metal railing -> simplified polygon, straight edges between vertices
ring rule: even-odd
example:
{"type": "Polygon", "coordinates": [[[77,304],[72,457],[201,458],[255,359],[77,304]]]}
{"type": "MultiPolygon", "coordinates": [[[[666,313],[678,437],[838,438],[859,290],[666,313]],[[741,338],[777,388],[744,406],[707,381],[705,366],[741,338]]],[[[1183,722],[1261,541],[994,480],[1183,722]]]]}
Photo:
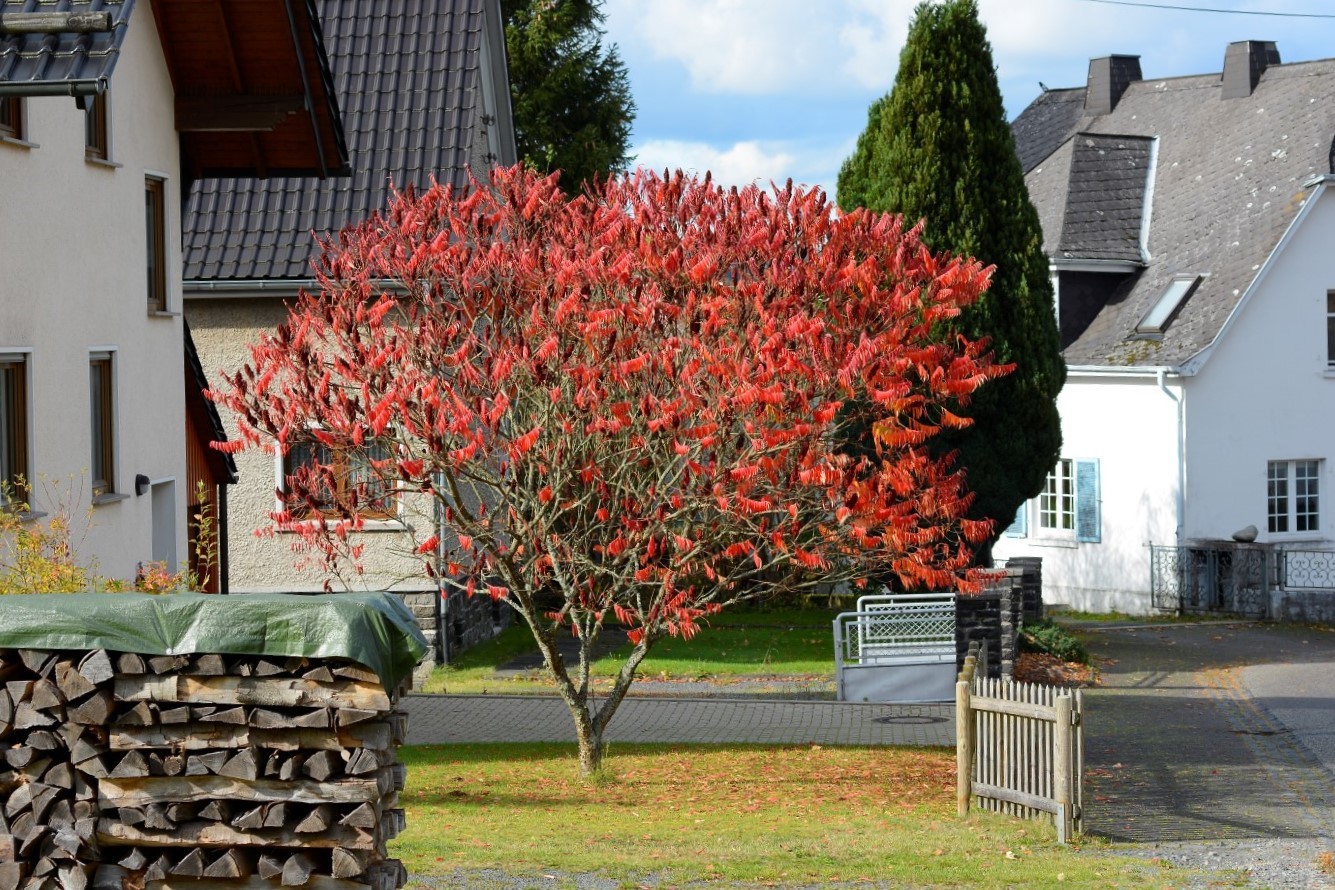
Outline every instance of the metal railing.
{"type": "Polygon", "coordinates": [[[987,678],[977,671],[974,658],[969,656],[956,684],[957,768],[957,808],[960,816],[966,816],[974,799],[981,809],[1032,818],[1048,813],[1055,821],[1059,843],[1066,843],[1082,831],[1084,750],[1082,725],[1083,703],[1081,690],[987,678]]]}
{"type": "Polygon", "coordinates": [[[1287,548],[1275,550],[1276,570],[1278,586],[1289,589],[1304,589],[1335,590],[1335,551],[1325,551],[1287,548]]]}
{"type": "Polygon", "coordinates": [[[956,626],[955,595],[951,593],[891,594],[859,597],[857,611],[840,613],[833,622],[837,693],[840,700],[897,701],[949,701],[956,663],[956,626]]]}
{"type": "Polygon", "coordinates": [[[1263,618],[1268,612],[1270,591],[1277,583],[1276,560],[1270,550],[1262,548],[1241,548],[1198,546],[1173,546],[1151,545],[1151,601],[1155,609],[1188,613],[1224,613],[1263,618]]]}

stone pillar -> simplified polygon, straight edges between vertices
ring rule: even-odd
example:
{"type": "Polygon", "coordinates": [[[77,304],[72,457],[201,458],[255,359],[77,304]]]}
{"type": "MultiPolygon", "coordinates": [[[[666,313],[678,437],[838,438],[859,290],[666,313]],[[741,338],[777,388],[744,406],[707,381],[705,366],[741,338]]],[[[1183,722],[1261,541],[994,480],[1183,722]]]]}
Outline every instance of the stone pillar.
{"type": "Polygon", "coordinates": [[[1044,612],[1042,589],[1042,557],[1013,557],[1006,562],[1007,572],[1016,571],[1020,572],[1023,598],[1023,618],[1026,623],[1042,620],[1044,612]]]}
{"type": "Polygon", "coordinates": [[[978,642],[986,645],[988,652],[987,676],[993,678],[1001,676],[1002,668],[999,656],[1002,645],[1002,604],[1001,593],[996,590],[989,590],[975,595],[960,595],[956,597],[956,638],[957,670],[961,670],[971,642],[978,642]]]}

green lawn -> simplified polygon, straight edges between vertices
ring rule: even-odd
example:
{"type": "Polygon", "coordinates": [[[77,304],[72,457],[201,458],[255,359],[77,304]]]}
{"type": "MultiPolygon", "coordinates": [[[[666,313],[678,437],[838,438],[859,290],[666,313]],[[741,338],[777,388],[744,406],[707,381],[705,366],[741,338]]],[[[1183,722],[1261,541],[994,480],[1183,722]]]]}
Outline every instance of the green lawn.
{"type": "Polygon", "coordinates": [[[1178,883],[1170,867],[1110,855],[1096,845],[1087,850],[1056,845],[1051,826],[983,813],[962,820],[955,817],[953,752],[939,749],[628,745],[615,747],[607,760],[613,779],[594,785],[578,781],[574,746],[553,744],[419,746],[400,751],[410,779],[402,796],[408,828],[389,848],[415,877],[463,878],[490,869],[546,887],[573,887],[576,874],[591,873],[633,889],[643,884],[664,887],[705,880],[715,887],[806,885],[836,881],[902,883],[916,887],[1161,887],[1178,883]]]}
{"type": "MultiPolygon", "coordinates": [[[[715,617],[691,641],[673,637],[659,642],[639,670],[640,677],[670,680],[718,679],[722,680],[773,676],[834,678],[832,622],[837,611],[818,609],[757,610],[740,608],[715,617]]],[[[535,692],[551,687],[541,670],[525,676],[498,678],[494,670],[518,655],[536,650],[529,632],[525,626],[512,626],[497,638],[462,653],[456,664],[437,668],[423,690],[427,692],[535,692]]],[[[594,676],[606,679],[613,677],[630,649],[626,644],[593,663],[594,676]]]]}

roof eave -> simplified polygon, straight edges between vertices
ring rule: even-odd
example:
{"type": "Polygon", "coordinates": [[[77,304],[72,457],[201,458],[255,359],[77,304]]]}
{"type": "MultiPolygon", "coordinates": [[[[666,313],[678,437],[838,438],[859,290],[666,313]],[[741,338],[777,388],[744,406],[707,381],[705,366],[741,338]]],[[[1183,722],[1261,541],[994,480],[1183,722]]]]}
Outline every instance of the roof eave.
{"type": "Polygon", "coordinates": [[[1313,189],[1278,241],[1268,254],[1210,343],[1181,363],[1183,373],[1189,375],[1198,374],[1216,350],[1217,346],[1231,328],[1240,314],[1267,278],[1299,228],[1306,219],[1319,199],[1335,181],[1335,174],[1318,174],[1305,182],[1303,187],[1313,189]]]}

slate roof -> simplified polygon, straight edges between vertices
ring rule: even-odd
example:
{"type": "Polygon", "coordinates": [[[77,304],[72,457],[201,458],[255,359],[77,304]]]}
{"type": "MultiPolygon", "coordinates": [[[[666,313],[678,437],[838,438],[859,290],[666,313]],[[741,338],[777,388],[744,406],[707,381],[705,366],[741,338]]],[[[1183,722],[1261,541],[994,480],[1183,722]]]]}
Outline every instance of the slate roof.
{"type": "Polygon", "coordinates": [[[111,15],[112,27],[109,32],[82,34],[69,33],[53,34],[0,35],[0,94],[40,95],[45,94],[72,95],[88,95],[103,91],[111,76],[127,31],[135,0],[0,0],[0,14],[42,12],[106,12],[111,15]]]}
{"type": "Polygon", "coordinates": [[[1072,153],[1065,207],[1058,250],[1058,255],[1086,259],[1137,262],[1142,261],[1141,233],[1146,201],[1149,165],[1153,139],[1142,136],[1115,136],[1079,132],[1072,140],[1072,153]]]}
{"type": "Polygon", "coordinates": [[[286,178],[263,180],[206,179],[193,184],[184,221],[184,280],[308,279],[315,246],[311,232],[331,233],[385,208],[392,185],[426,187],[432,174],[442,183],[466,186],[470,143],[481,105],[480,53],[483,36],[483,0],[387,0],[375,3],[372,15],[366,4],[334,0],[319,0],[324,37],[347,138],[353,176],[337,180],[286,178]]]}
{"type": "MultiPolygon", "coordinates": [[[[1083,88],[1044,92],[1012,125],[1020,157],[1031,158],[1049,152],[1029,166],[1026,181],[1044,227],[1045,248],[1051,256],[1066,241],[1072,177],[1081,169],[1081,139],[1135,136],[1158,139],[1152,194],[1147,267],[1126,279],[1084,332],[1063,351],[1069,365],[1179,367],[1211,343],[1309,195],[1304,186],[1312,177],[1331,172],[1332,139],[1335,135],[1335,59],[1270,66],[1250,97],[1222,100],[1220,74],[1132,82],[1112,113],[1094,118],[1083,115],[1083,88]],[[1206,276],[1157,341],[1135,337],[1134,328],[1178,273],[1206,276]],[[1079,94],[1082,115],[1072,123],[1070,110],[1079,94]]],[[[1088,251],[1093,229],[1081,229],[1077,242],[1088,251]]],[[[1106,233],[1115,240],[1126,228],[1109,224],[1106,233]]]]}

